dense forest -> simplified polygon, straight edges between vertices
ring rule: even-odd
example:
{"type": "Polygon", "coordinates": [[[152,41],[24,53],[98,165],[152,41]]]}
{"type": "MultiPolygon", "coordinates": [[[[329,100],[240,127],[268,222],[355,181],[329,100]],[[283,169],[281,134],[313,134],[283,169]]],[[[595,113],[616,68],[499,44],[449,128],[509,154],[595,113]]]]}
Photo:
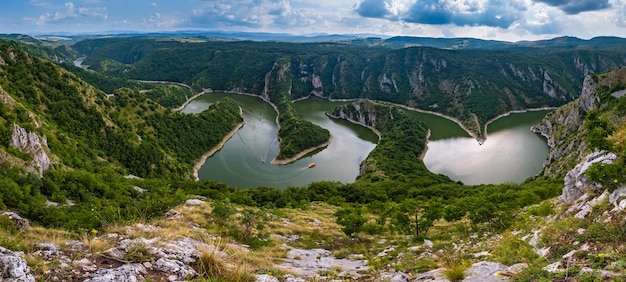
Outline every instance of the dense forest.
{"type": "Polygon", "coordinates": [[[71,46],[77,51],[87,56],[85,62],[92,70],[119,77],[148,80],[160,80],[186,83],[198,90],[205,88],[234,91],[262,95],[267,85],[266,76],[277,62],[286,60],[290,62],[288,83],[292,99],[315,95],[336,99],[366,98],[402,104],[447,115],[458,119],[479,137],[484,124],[489,120],[508,111],[532,108],[560,106],[574,99],[581,89],[582,80],[585,75],[614,69],[626,63],[624,52],[614,44],[599,45],[595,48],[572,48],[554,43],[537,44],[537,48],[522,46],[511,48],[452,50],[418,47],[396,49],[340,43],[311,43],[301,44],[278,42],[251,42],[245,41],[225,42],[137,37],[83,40],[71,46]]]}

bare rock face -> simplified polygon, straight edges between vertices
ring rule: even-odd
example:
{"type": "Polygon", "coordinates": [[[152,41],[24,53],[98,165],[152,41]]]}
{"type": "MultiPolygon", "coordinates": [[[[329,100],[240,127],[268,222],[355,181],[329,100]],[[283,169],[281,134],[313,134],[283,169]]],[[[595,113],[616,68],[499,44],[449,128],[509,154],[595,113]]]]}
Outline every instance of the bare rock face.
{"type": "Polygon", "coordinates": [[[567,174],[564,179],[564,185],[562,195],[557,198],[560,202],[571,203],[579,198],[588,190],[592,190],[596,191],[603,188],[600,184],[590,182],[585,175],[585,173],[593,163],[611,163],[617,159],[617,156],[613,153],[599,152],[595,152],[586,156],[584,161],[578,164],[571,170],[567,174]]]}
{"type": "Polygon", "coordinates": [[[47,140],[45,136],[39,137],[36,133],[30,132],[16,124],[11,125],[12,138],[11,142],[12,146],[32,156],[30,162],[29,171],[37,174],[41,177],[45,171],[49,169],[51,165],[51,161],[43,147],[47,148],[47,140]]]}
{"type": "Polygon", "coordinates": [[[0,281],[15,282],[24,282],[35,281],[35,278],[27,264],[25,260],[16,253],[2,247],[0,247],[0,281]]]}

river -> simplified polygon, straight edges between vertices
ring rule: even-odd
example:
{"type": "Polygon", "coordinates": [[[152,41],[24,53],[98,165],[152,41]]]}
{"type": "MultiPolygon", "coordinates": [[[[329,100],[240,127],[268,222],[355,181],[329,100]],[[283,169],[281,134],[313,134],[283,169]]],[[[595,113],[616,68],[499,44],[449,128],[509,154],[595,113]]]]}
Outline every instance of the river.
{"type": "Polygon", "coordinates": [[[270,106],[257,98],[243,95],[216,93],[209,93],[196,98],[183,109],[183,113],[198,113],[207,108],[216,101],[226,96],[233,98],[242,107],[245,124],[214,156],[208,159],[198,172],[199,178],[217,180],[234,186],[246,188],[250,187],[267,186],[282,188],[290,186],[303,186],[315,181],[327,180],[346,183],[353,182],[358,175],[360,162],[365,159],[371,150],[375,147],[378,137],[368,129],[345,121],[337,121],[329,118],[323,113],[346,102],[330,102],[320,99],[308,99],[295,103],[296,109],[304,118],[329,130],[334,139],[329,146],[297,161],[287,165],[272,165],[268,163],[278,154],[277,126],[274,121],[277,113],[270,106]],[[317,165],[312,168],[307,167],[313,161],[317,165]]]}
{"type": "MultiPolygon", "coordinates": [[[[183,109],[183,113],[197,113],[208,108],[214,102],[227,96],[238,102],[243,109],[243,116],[246,123],[233,138],[228,141],[223,148],[212,157],[208,159],[198,172],[200,179],[210,179],[245,188],[249,187],[268,186],[280,188],[291,186],[303,186],[315,181],[337,181],[345,183],[353,182],[358,175],[359,164],[375,146],[378,137],[368,129],[345,121],[332,120],[324,114],[327,110],[347,102],[331,102],[317,98],[312,98],[294,103],[297,109],[304,118],[329,130],[333,136],[331,144],[325,149],[316,152],[289,165],[270,165],[269,163],[278,152],[277,127],[274,121],[276,114],[272,108],[258,98],[242,95],[219,93],[209,93],[196,98],[183,109]],[[316,163],[315,167],[307,168],[312,161],[316,163]]],[[[461,181],[466,184],[519,182],[538,173],[547,155],[548,149],[545,140],[529,131],[530,126],[539,122],[548,111],[533,112],[514,114],[500,118],[489,126],[489,135],[487,141],[481,146],[454,122],[434,115],[409,111],[411,114],[426,122],[431,129],[431,135],[424,161],[429,170],[447,175],[452,179],[461,181]]]]}

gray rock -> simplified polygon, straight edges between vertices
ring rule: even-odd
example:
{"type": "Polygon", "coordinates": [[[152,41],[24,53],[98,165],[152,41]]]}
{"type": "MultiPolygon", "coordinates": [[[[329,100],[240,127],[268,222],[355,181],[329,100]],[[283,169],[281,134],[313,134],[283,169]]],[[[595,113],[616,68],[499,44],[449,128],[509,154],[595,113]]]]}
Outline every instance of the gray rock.
{"type": "Polygon", "coordinates": [[[287,259],[279,266],[288,271],[290,271],[298,275],[311,277],[315,275],[318,271],[331,269],[334,267],[339,267],[346,273],[354,277],[359,275],[358,272],[369,269],[367,261],[362,260],[337,259],[331,255],[330,251],[322,249],[311,249],[307,250],[303,249],[291,249],[287,254],[287,259]]]}
{"type": "Polygon", "coordinates": [[[604,193],[597,197],[592,199],[591,200],[587,202],[583,202],[582,205],[578,205],[579,209],[577,213],[573,216],[576,218],[585,218],[593,209],[596,206],[600,203],[606,200],[609,194],[605,191],[604,193]]]}
{"type": "Polygon", "coordinates": [[[284,276],[283,277],[283,282],[306,282],[306,280],[300,277],[297,277],[293,275],[289,274],[288,274],[284,276]]]}
{"type": "Polygon", "coordinates": [[[35,281],[35,278],[27,264],[25,260],[17,253],[2,247],[0,247],[0,280],[10,282],[26,282],[35,281]]]}
{"type": "Polygon", "coordinates": [[[397,272],[390,280],[390,282],[408,282],[410,281],[411,277],[404,273],[400,272],[397,272]]]}
{"type": "Polygon", "coordinates": [[[169,210],[169,211],[165,213],[164,218],[167,220],[171,220],[181,218],[183,217],[183,214],[175,210],[169,210]]]}
{"type": "Polygon", "coordinates": [[[189,199],[185,201],[185,206],[195,206],[204,205],[205,203],[204,201],[197,199],[189,199]]]}
{"type": "Polygon", "coordinates": [[[442,268],[438,268],[440,269],[435,269],[427,272],[421,273],[417,275],[414,281],[423,282],[421,281],[436,282],[449,282],[449,280],[445,278],[444,274],[442,273],[446,270],[442,268]]]}
{"type": "Polygon", "coordinates": [[[309,223],[313,225],[316,226],[320,226],[322,223],[322,221],[316,218],[314,219],[312,219],[314,220],[309,223]]]}
{"type": "Polygon", "coordinates": [[[543,270],[544,270],[551,273],[557,273],[561,271],[562,269],[562,263],[559,261],[558,261],[544,267],[543,270]]]}
{"type": "Polygon", "coordinates": [[[2,215],[9,218],[14,223],[16,228],[19,230],[23,230],[27,229],[31,227],[28,220],[21,217],[17,214],[13,212],[3,212],[2,215]]]}
{"type": "Polygon", "coordinates": [[[70,240],[65,242],[66,248],[67,248],[71,251],[84,251],[86,250],[86,246],[81,242],[76,240],[70,240]]]}
{"type": "Polygon", "coordinates": [[[611,163],[617,159],[617,156],[613,153],[599,152],[595,152],[586,156],[585,160],[577,165],[567,173],[564,179],[564,186],[561,194],[558,198],[560,202],[571,203],[579,198],[588,190],[599,190],[603,187],[599,184],[589,182],[585,174],[585,173],[592,164],[597,163],[611,163]]]}
{"type": "Polygon", "coordinates": [[[151,265],[153,269],[169,274],[168,278],[169,277],[173,276],[177,279],[169,281],[188,281],[189,279],[193,279],[198,277],[198,273],[194,269],[189,266],[178,260],[173,260],[165,258],[160,258],[152,265],[151,265]]]}
{"type": "Polygon", "coordinates": [[[117,268],[109,269],[100,269],[90,278],[83,281],[84,282],[109,282],[113,281],[120,282],[136,282],[143,281],[147,271],[142,264],[127,264],[121,266],[117,268]]]}
{"type": "Polygon", "coordinates": [[[300,238],[300,236],[296,234],[292,235],[287,235],[285,236],[277,234],[273,234],[273,236],[279,240],[288,242],[292,243],[296,241],[300,238]]]}
{"type": "Polygon", "coordinates": [[[432,241],[425,239],[424,240],[423,246],[429,248],[433,248],[434,244],[432,241]]]}
{"type": "Polygon", "coordinates": [[[616,206],[616,207],[620,205],[619,200],[620,200],[625,197],[626,197],[626,186],[622,186],[611,193],[611,195],[609,197],[609,202],[616,206]]]}
{"type": "Polygon", "coordinates": [[[506,274],[508,276],[514,276],[522,272],[527,269],[528,269],[529,265],[526,263],[517,263],[506,268],[502,273],[506,274]]]}
{"type": "Polygon", "coordinates": [[[37,250],[33,254],[39,256],[45,260],[50,261],[55,259],[59,259],[62,261],[69,262],[72,260],[64,254],[61,250],[59,246],[53,243],[47,242],[42,242],[34,244],[37,250]]]}
{"type": "Polygon", "coordinates": [[[507,269],[507,266],[500,263],[490,262],[480,262],[473,264],[470,268],[465,271],[466,277],[463,281],[466,282],[494,282],[509,281],[505,276],[497,275],[507,269]]]}
{"type": "Polygon", "coordinates": [[[262,274],[260,275],[256,275],[256,277],[255,282],[279,282],[279,281],[276,277],[266,274],[262,274]]]}

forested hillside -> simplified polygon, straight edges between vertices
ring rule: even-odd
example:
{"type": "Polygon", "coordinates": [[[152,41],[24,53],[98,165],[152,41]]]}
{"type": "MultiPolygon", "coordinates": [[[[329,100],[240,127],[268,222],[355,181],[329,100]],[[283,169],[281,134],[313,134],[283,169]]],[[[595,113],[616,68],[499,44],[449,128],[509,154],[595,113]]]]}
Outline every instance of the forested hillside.
{"type": "Polygon", "coordinates": [[[312,43],[302,44],[267,42],[205,42],[201,40],[167,39],[155,39],[143,37],[84,40],[71,46],[77,51],[88,56],[84,63],[94,70],[114,76],[137,79],[183,82],[194,86],[197,90],[205,88],[243,92],[261,95],[267,86],[265,78],[277,60],[290,60],[289,78],[290,94],[295,99],[313,94],[333,99],[366,98],[402,104],[447,115],[458,119],[479,136],[485,122],[505,112],[530,108],[560,106],[576,98],[581,89],[582,79],[585,75],[614,69],[626,64],[624,49],[616,47],[617,41],[594,48],[569,48],[558,41],[523,45],[517,48],[450,50],[421,47],[393,49],[334,43],[312,43]],[[536,45],[542,48],[529,48],[536,45]]]}

